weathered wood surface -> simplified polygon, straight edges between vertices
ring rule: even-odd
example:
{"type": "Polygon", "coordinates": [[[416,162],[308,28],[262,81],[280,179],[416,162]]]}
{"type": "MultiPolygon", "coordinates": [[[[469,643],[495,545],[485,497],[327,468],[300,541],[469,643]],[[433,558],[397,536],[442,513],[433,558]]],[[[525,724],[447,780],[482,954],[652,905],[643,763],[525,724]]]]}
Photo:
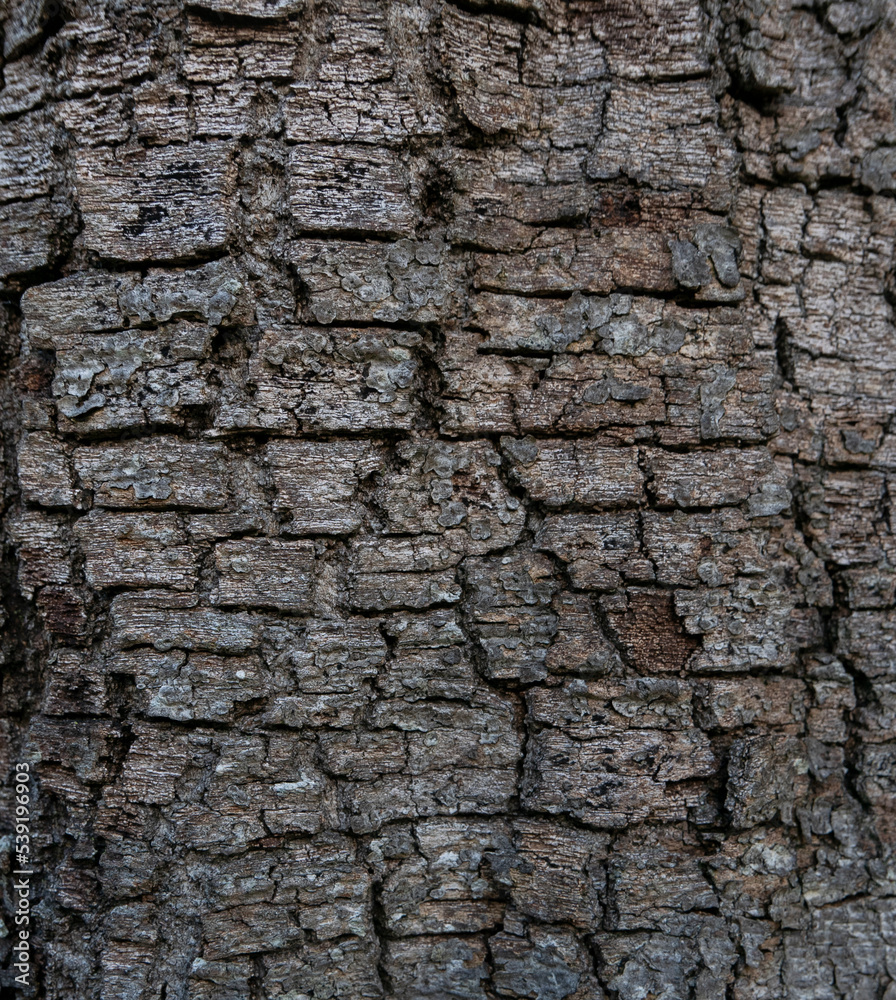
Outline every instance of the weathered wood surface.
{"type": "Polygon", "coordinates": [[[896,548],[891,500],[895,483],[896,6],[892,0],[507,0],[491,3],[425,0],[6,1],[0,98],[0,276],[3,280],[5,593],[2,761],[34,760],[39,788],[38,995],[49,1000],[486,1000],[894,1000],[896,996],[896,548]]]}

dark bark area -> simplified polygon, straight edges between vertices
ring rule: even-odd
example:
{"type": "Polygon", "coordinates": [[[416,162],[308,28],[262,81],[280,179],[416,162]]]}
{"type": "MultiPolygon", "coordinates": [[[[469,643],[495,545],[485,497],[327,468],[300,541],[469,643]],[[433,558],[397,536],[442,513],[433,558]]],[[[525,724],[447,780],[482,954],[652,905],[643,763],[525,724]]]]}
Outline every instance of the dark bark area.
{"type": "Polygon", "coordinates": [[[11,857],[6,857],[2,992],[59,1000],[497,1000],[896,1000],[893,843],[896,839],[896,579],[891,494],[895,465],[896,5],[818,0],[464,0],[200,0],[196,3],[6,0],[0,97],[0,224],[5,638],[0,766],[12,835],[15,763],[30,762],[35,794],[34,980],[26,990],[14,984],[11,857]]]}

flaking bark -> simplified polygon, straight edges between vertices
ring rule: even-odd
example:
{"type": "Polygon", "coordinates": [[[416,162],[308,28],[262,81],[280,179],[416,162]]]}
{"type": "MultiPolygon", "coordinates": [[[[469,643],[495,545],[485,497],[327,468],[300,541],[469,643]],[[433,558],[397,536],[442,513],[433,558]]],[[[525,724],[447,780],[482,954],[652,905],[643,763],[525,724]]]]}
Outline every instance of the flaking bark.
{"type": "MultiPolygon", "coordinates": [[[[179,0],[6,0],[0,97],[0,268],[6,373],[2,382],[5,635],[1,772],[26,759],[36,768],[39,888],[34,995],[51,1000],[486,1000],[894,1000],[896,577],[891,501],[895,463],[896,8],[892,1],[654,0],[573,1],[179,0]]],[[[3,985],[13,989],[7,937],[3,985]]]]}

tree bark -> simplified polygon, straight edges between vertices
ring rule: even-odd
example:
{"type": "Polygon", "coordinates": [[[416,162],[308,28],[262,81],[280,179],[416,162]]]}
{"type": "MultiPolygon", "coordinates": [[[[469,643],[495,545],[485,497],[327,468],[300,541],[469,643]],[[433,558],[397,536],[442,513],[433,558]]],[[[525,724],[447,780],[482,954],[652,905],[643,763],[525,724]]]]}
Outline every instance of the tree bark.
{"type": "Polygon", "coordinates": [[[303,1000],[537,998],[541,1000],[894,1000],[896,628],[891,494],[895,463],[896,4],[815,0],[344,0],[64,0],[6,0],[0,120],[0,259],[3,323],[5,677],[2,740],[6,834],[32,851],[6,857],[3,993],[60,1000],[303,1000]],[[29,921],[17,923],[21,864],[31,864],[29,921]],[[30,979],[16,981],[28,928],[30,979]]]}

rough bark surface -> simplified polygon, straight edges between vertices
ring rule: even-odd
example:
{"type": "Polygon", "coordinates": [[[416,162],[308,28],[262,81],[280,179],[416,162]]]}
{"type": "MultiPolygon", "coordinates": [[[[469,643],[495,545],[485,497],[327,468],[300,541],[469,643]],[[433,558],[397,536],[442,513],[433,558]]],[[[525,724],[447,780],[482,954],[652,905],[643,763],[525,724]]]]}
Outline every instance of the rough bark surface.
{"type": "Polygon", "coordinates": [[[38,797],[37,995],[52,1000],[481,1000],[895,1000],[896,562],[890,495],[895,467],[896,4],[818,0],[352,0],[6,1],[0,98],[0,270],[3,276],[6,596],[3,762],[33,761],[38,797]]]}

